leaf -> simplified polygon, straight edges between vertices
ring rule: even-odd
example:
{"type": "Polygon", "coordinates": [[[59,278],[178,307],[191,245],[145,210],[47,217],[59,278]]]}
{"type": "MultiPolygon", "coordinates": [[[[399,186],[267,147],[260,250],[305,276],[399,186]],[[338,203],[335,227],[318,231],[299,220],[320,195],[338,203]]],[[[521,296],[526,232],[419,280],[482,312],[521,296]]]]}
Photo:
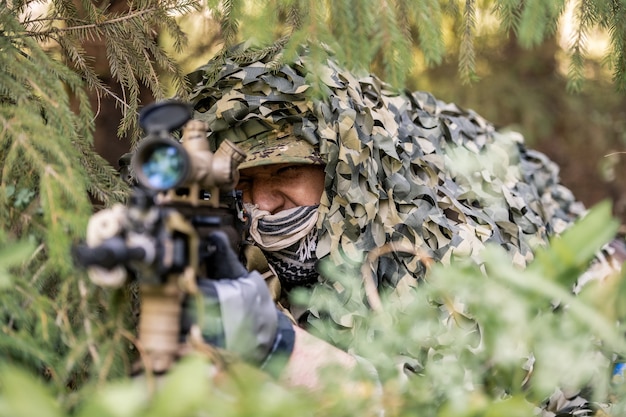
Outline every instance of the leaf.
{"type": "Polygon", "coordinates": [[[146,414],[152,417],[156,417],[160,416],[165,417],[182,417],[190,415],[190,411],[196,411],[209,395],[211,385],[209,381],[211,364],[204,358],[196,356],[187,356],[177,364],[168,374],[165,378],[164,384],[160,387],[158,395],[156,395],[150,405],[150,411],[146,414]]]}
{"type": "Polygon", "coordinates": [[[619,227],[619,222],[611,216],[611,204],[608,200],[596,205],[583,217],[561,235],[552,239],[549,246],[538,250],[535,262],[530,266],[529,270],[543,275],[558,282],[571,285],[586,268],[599,250],[614,237],[619,227]]]}
{"type": "Polygon", "coordinates": [[[5,367],[0,372],[0,416],[7,417],[61,417],[61,412],[59,406],[46,386],[32,376],[27,374],[25,371],[12,367],[5,367]]]}
{"type": "Polygon", "coordinates": [[[78,415],[78,417],[137,417],[141,415],[146,406],[148,397],[147,386],[146,382],[142,380],[131,381],[127,380],[111,383],[98,389],[96,393],[92,396],[84,395],[88,399],[78,415]]]}
{"type": "Polygon", "coordinates": [[[513,417],[524,417],[536,414],[536,408],[531,404],[522,396],[515,396],[505,400],[493,402],[486,408],[484,416],[487,417],[498,417],[502,416],[513,417]]]}

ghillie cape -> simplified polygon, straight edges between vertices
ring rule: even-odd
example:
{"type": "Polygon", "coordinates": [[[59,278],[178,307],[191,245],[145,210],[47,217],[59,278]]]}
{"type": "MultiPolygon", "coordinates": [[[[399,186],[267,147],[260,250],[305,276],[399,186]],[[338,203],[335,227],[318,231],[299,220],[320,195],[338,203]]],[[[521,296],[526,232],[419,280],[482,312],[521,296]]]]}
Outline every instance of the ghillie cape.
{"type": "MultiPolygon", "coordinates": [[[[196,118],[207,121],[212,131],[209,138],[215,147],[224,137],[245,146],[268,137],[296,136],[316,147],[326,164],[325,190],[319,207],[317,257],[340,273],[320,277],[319,284],[312,289],[308,313],[302,316],[309,328],[321,330],[330,342],[344,349],[352,349],[353,337],[362,328],[359,317],[372,301],[363,294],[362,275],[371,275],[379,291],[409,302],[413,297],[406,297],[426,274],[423,252],[431,260],[445,264],[459,258],[471,260],[481,265],[481,252],[489,243],[506,249],[513,264],[524,268],[533,258],[534,250],[565,230],[585,212],[585,208],[560,181],[558,167],[545,154],[526,148],[521,134],[500,130],[475,112],[438,100],[429,93],[397,91],[373,75],[357,76],[341,68],[330,58],[321,66],[301,57],[295,63],[280,66],[262,61],[244,62],[227,59],[210,63],[190,75],[194,88],[191,96],[196,118]],[[367,254],[376,252],[380,255],[369,259],[364,270],[359,267],[367,254]],[[347,285],[338,276],[353,277],[360,281],[347,285]],[[380,251],[382,247],[404,248],[400,250],[380,251]],[[324,330],[329,319],[333,331],[324,330]]],[[[554,415],[556,409],[587,410],[588,401],[575,394],[565,398],[559,389],[543,406],[542,415],[554,415]]],[[[480,332],[468,316],[467,334],[480,332]]],[[[296,159],[311,158],[309,154],[289,154],[296,159]]],[[[270,152],[257,157],[278,157],[270,152]]]]}
{"type": "MultiPolygon", "coordinates": [[[[442,102],[425,92],[399,92],[372,75],[358,77],[340,67],[329,58],[324,65],[313,65],[303,56],[292,64],[274,68],[261,61],[244,64],[226,60],[210,81],[210,66],[199,69],[189,76],[195,85],[191,98],[197,118],[207,121],[212,132],[209,139],[215,144],[224,138],[243,145],[269,131],[288,132],[316,145],[327,164],[325,191],[321,199],[317,252],[318,258],[329,258],[337,265],[360,261],[365,253],[389,243],[407,245],[424,251],[435,261],[447,263],[454,257],[470,257],[480,264],[480,253],[487,243],[501,245],[509,252],[513,263],[523,266],[533,259],[533,248],[546,242],[548,236],[559,233],[584,212],[584,207],[559,180],[557,166],[541,153],[527,149],[518,133],[500,131],[475,112],[442,102]],[[311,98],[311,84],[317,81],[324,98],[311,98]]],[[[398,252],[380,256],[370,266],[379,289],[396,289],[421,278],[425,270],[415,253],[398,252]]]]}

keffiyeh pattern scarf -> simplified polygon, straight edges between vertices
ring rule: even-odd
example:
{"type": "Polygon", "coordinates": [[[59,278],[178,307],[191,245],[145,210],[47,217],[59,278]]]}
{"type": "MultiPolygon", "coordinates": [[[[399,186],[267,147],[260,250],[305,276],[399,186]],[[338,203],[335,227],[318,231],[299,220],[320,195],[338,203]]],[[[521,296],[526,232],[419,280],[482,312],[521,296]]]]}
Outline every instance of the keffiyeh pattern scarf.
{"type": "Polygon", "coordinates": [[[246,208],[251,218],[250,235],[254,242],[264,253],[270,266],[279,279],[283,287],[287,290],[297,286],[305,286],[316,282],[318,274],[315,267],[317,260],[315,252],[317,244],[317,232],[318,206],[302,206],[282,211],[276,214],[271,214],[267,211],[259,209],[253,205],[246,204],[246,208]]]}

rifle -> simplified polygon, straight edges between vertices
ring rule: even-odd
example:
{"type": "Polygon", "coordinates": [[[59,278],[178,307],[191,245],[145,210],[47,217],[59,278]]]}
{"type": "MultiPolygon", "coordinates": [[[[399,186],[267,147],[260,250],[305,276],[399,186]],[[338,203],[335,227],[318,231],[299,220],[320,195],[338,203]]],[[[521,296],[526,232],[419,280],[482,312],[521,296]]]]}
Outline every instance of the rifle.
{"type": "Polygon", "coordinates": [[[139,344],[144,366],[154,373],[165,373],[175,360],[180,348],[180,328],[183,300],[187,294],[197,294],[196,278],[200,276],[211,277],[212,266],[206,262],[216,248],[206,242],[206,237],[218,230],[225,233],[236,253],[242,254],[242,237],[247,224],[241,192],[234,190],[238,177],[237,167],[246,157],[245,153],[228,140],[224,141],[215,153],[210,151],[207,136],[207,126],[204,122],[192,119],[192,108],[186,104],[176,101],[164,101],[147,106],[140,114],[139,122],[146,135],[141,141],[132,157],[130,168],[137,182],[126,205],[119,204],[96,213],[90,218],[87,230],[86,243],[74,249],[75,259],[85,267],[91,280],[97,285],[110,288],[120,287],[131,278],[138,283],[140,301],[139,344]],[[172,133],[182,128],[181,141],[176,140],[172,133]]]}

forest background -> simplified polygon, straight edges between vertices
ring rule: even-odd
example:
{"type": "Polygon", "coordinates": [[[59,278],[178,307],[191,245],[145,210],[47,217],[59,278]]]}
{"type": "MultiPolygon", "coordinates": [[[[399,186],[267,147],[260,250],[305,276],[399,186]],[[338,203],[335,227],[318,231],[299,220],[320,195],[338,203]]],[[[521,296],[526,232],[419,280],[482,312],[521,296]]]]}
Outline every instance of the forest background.
{"type": "MultiPolygon", "coordinates": [[[[147,403],[145,391],[127,381],[110,386],[106,383],[127,376],[137,352],[133,348],[134,312],[131,291],[106,291],[95,286],[72,263],[70,247],[83,239],[93,204],[108,206],[125,199],[128,191],[116,173],[117,158],[142,137],[135,124],[140,106],[169,97],[184,86],[184,74],[243,41],[263,47],[266,54],[284,48],[287,54],[303,41],[324,42],[335,49],[340,62],[373,72],[396,87],[429,91],[440,99],[473,109],[500,127],[510,127],[523,133],[530,147],[544,151],[561,166],[563,182],[589,207],[608,197],[619,220],[625,221],[624,173],[626,64],[626,2],[619,0],[565,0],[275,1],[79,1],[57,0],[47,3],[8,0],[0,3],[0,293],[0,416],[158,416],[195,415],[197,410],[211,410],[221,416],[288,416],[292,406],[314,415],[364,415],[369,404],[346,402],[331,383],[319,403],[316,396],[286,394],[251,377],[243,390],[246,401],[226,401],[202,384],[202,368],[191,362],[174,375],[174,382],[147,403]]],[[[372,316],[371,331],[386,335],[373,345],[365,336],[363,352],[395,350],[414,337],[415,346],[428,346],[434,354],[413,387],[387,399],[393,415],[412,415],[417,406],[425,416],[529,415],[529,398],[536,404],[564,381],[580,386],[601,369],[599,394],[607,394],[608,366],[597,361],[597,338],[606,342],[600,348],[626,355],[623,324],[626,288],[619,279],[588,299],[570,297],[571,284],[600,246],[613,236],[617,228],[604,207],[538,258],[526,272],[513,269],[507,257],[496,251],[484,255],[492,276],[487,280],[478,269],[463,265],[433,274],[433,288],[425,286],[408,319],[419,317],[421,326],[399,320],[397,329],[372,316]],[[493,337],[481,349],[470,349],[466,335],[441,326],[441,306],[431,300],[464,296],[474,319],[493,337]],[[517,354],[521,350],[544,356],[535,368],[534,386],[527,391],[517,354]],[[568,313],[551,314],[555,299],[567,301],[568,313]],[[507,401],[501,402],[503,389],[507,389],[507,401]],[[463,358],[451,367],[450,358],[463,358]],[[468,378],[477,383],[468,389],[468,378]]],[[[615,415],[623,415],[626,405],[622,402],[615,415]]],[[[625,385],[615,388],[624,397],[625,385]]],[[[366,323],[370,312],[361,312],[366,323]]]]}

